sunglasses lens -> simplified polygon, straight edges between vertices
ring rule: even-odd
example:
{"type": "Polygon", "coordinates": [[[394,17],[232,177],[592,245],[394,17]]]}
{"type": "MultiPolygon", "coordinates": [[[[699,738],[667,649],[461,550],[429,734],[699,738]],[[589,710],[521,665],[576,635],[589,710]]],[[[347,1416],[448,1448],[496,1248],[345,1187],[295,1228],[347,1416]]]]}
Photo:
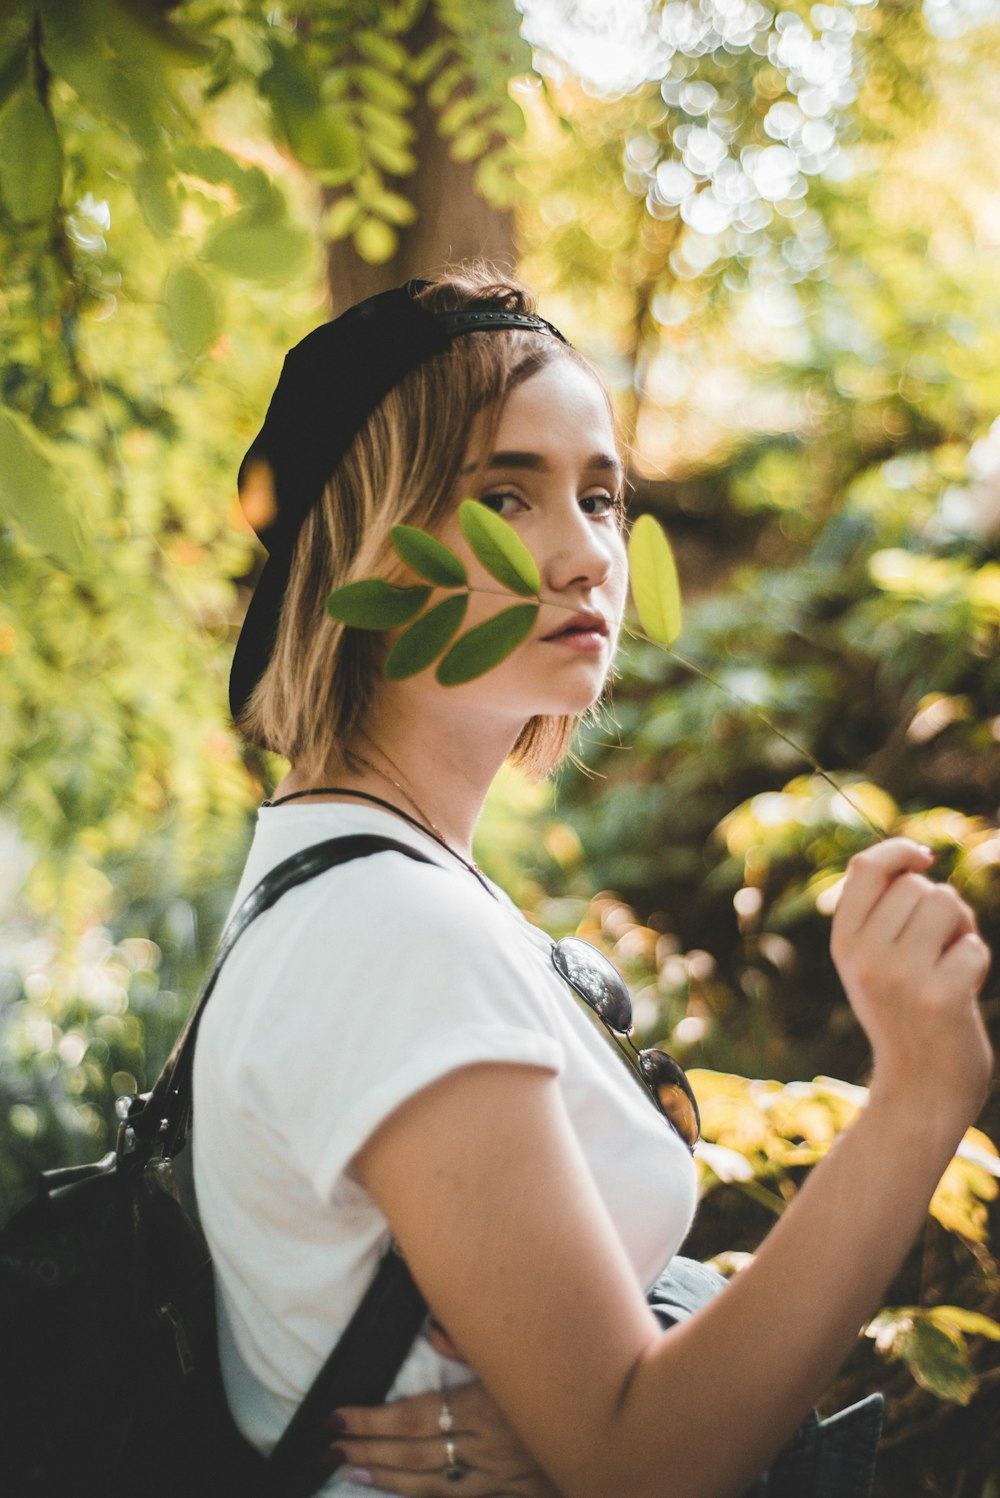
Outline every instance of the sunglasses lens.
{"type": "MultiPolygon", "coordinates": [[[[631,998],[627,986],[608,958],[580,938],[564,937],[552,947],[553,964],[559,973],[608,1027],[619,1035],[628,1037],[632,1022],[631,998]]],[[[687,1145],[693,1149],[700,1136],[700,1118],[696,1100],[683,1070],[675,1060],[664,1052],[654,1049],[636,1053],[630,1037],[627,1044],[638,1057],[638,1069],[664,1114],[687,1145]]]]}
{"type": "Polygon", "coordinates": [[[638,1063],[641,1074],[654,1092],[663,1111],[686,1144],[692,1149],[700,1137],[700,1116],[696,1101],[687,1078],[679,1064],[670,1056],[660,1050],[647,1050],[640,1053],[638,1063]]]}
{"type": "Polygon", "coordinates": [[[623,1034],[630,1028],[632,1017],[631,997],[623,979],[608,959],[584,940],[567,936],[554,945],[553,962],[560,974],[580,995],[605,1023],[623,1034]]]}

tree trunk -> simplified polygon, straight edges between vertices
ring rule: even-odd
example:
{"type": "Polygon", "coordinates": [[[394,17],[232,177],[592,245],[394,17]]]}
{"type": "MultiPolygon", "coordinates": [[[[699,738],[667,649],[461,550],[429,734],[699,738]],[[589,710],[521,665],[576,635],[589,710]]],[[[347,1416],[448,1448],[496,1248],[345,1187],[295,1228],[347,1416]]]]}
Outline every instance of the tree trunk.
{"type": "MultiPolygon", "coordinates": [[[[387,178],[387,186],[412,200],[419,214],[413,225],[400,229],[397,253],[388,261],[374,266],[357,255],[351,237],[328,244],[326,254],[328,292],[333,316],[365,297],[442,268],[447,262],[484,257],[508,272],[516,265],[514,214],[509,210],[496,208],[478,194],[473,184],[475,163],[453,162],[437,129],[436,113],[427,101],[425,88],[421,85],[412,117],[417,134],[414,148],[419,165],[412,178],[387,178]]],[[[441,33],[430,7],[405,42],[414,55],[421,52],[441,33]]],[[[324,190],[324,206],[328,206],[342,194],[340,189],[324,190]]]]}

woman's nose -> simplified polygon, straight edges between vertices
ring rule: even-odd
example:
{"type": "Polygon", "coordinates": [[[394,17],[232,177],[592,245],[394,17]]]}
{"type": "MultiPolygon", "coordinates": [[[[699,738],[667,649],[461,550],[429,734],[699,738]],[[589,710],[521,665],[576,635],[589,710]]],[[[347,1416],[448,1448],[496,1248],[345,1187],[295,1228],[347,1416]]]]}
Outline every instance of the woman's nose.
{"type": "Polygon", "coordinates": [[[561,592],[573,586],[598,587],[608,580],[613,560],[611,546],[600,525],[588,517],[574,504],[575,517],[572,522],[553,527],[546,549],[546,561],[543,570],[544,579],[553,591],[561,592]]]}

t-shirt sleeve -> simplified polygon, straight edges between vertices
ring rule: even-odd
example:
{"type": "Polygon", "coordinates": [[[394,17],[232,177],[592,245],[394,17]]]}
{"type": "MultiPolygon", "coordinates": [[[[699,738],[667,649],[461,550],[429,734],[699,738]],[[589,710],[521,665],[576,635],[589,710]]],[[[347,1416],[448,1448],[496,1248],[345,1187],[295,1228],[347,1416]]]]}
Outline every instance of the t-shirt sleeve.
{"type": "Polygon", "coordinates": [[[563,1068],[563,1049],[546,1010],[539,965],[545,958],[518,928],[517,919],[469,877],[389,853],[341,868],[305,887],[282,932],[283,963],[273,976],[271,1002],[260,1014],[244,1061],[253,1071],[252,1088],[279,1126],[298,1164],[321,1200],[332,1201],[341,1178],[364,1143],[403,1102],[454,1070],[480,1063],[531,1065],[556,1074],[563,1068]]]}

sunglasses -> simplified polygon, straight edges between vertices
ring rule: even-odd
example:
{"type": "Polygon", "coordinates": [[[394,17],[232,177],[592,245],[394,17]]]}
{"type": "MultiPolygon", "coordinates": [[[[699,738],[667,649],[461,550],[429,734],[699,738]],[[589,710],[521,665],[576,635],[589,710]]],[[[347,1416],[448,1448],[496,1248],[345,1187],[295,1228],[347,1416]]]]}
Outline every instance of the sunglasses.
{"type": "Polygon", "coordinates": [[[634,1061],[635,1068],[655,1104],[689,1149],[693,1150],[700,1136],[700,1114],[694,1094],[684,1071],[676,1060],[659,1049],[637,1050],[631,1039],[633,1019],[631,997],[625,982],[609,959],[588,943],[576,937],[565,937],[552,945],[552,961],[558,973],[597,1016],[612,1035],[622,1053],[634,1061]]]}

